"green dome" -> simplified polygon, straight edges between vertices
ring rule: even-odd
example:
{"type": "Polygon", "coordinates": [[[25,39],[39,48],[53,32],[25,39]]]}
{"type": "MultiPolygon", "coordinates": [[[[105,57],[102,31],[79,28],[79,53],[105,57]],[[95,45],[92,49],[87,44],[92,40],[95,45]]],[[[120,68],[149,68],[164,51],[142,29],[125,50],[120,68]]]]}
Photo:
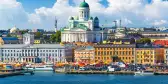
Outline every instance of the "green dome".
{"type": "Polygon", "coordinates": [[[95,17],[94,20],[99,20],[98,17],[95,17]]]}
{"type": "Polygon", "coordinates": [[[93,20],[93,17],[90,17],[90,20],[93,20]]]}
{"type": "Polygon", "coordinates": [[[85,2],[85,0],[80,4],[80,7],[84,8],[88,8],[89,7],[88,3],[85,2]]]}
{"type": "Polygon", "coordinates": [[[70,17],[70,20],[74,20],[74,18],[72,17],[70,17]]]}

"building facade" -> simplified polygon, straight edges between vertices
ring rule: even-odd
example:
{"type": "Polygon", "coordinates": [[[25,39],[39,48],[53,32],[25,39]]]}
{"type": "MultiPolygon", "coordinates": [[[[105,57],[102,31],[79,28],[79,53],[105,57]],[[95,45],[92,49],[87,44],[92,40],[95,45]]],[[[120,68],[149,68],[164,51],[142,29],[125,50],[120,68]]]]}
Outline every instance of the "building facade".
{"type": "Polygon", "coordinates": [[[165,63],[168,64],[168,47],[165,47],[164,54],[165,63]]]}
{"type": "Polygon", "coordinates": [[[99,42],[105,39],[106,39],[107,33],[104,32],[107,32],[103,30],[99,25],[99,21],[98,17],[93,18],[93,17],[90,16],[90,9],[88,3],[85,2],[85,0],[80,4],[79,9],[79,15],[74,17],[70,17],[68,22],[68,26],[62,29],[61,30],[61,42],[99,42]]]}
{"type": "Polygon", "coordinates": [[[124,44],[116,45],[118,44],[113,45],[109,44],[99,44],[101,45],[96,45],[94,46],[95,50],[95,62],[102,61],[108,63],[112,62],[116,62],[120,61],[126,63],[130,63],[134,62],[134,57],[135,47],[134,43],[133,45],[131,44],[124,44]]]}
{"type": "Polygon", "coordinates": [[[85,48],[79,48],[74,51],[74,58],[75,62],[80,62],[89,64],[94,63],[94,57],[95,59],[94,54],[94,48],[90,46],[89,46],[85,48]]]}
{"type": "Polygon", "coordinates": [[[135,62],[138,64],[151,64],[151,65],[159,63],[164,63],[164,48],[136,48],[136,57],[135,62]]]}
{"type": "Polygon", "coordinates": [[[4,62],[29,62],[34,63],[43,62],[47,63],[45,62],[54,62],[52,63],[59,62],[64,62],[69,61],[71,60],[66,60],[66,56],[72,56],[72,49],[70,48],[66,48],[63,46],[58,45],[60,44],[45,44],[29,45],[20,44],[14,45],[11,44],[7,45],[3,45],[0,47],[0,51],[1,61],[4,62]]]}

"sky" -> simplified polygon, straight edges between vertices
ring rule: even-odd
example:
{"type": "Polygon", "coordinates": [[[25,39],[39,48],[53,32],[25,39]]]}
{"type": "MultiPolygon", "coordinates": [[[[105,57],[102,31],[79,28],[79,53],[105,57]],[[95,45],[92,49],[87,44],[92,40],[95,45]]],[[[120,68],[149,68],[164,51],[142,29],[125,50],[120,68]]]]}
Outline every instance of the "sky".
{"type": "MultiPolygon", "coordinates": [[[[0,0],[0,29],[7,29],[11,28],[15,26],[21,29],[36,29],[34,28],[49,30],[54,30],[54,20],[56,16],[58,20],[58,28],[66,27],[68,24],[68,20],[70,16],[74,16],[78,15],[78,10],[79,4],[84,0],[0,0]]],[[[158,0],[86,0],[86,1],[90,6],[90,8],[91,16],[94,17],[98,16],[100,21],[100,26],[103,25],[110,27],[110,26],[114,26],[113,20],[114,21],[115,20],[119,21],[121,18],[122,22],[122,25],[128,27],[153,27],[153,26],[157,27],[161,27],[168,26],[168,15],[167,17],[168,11],[167,12],[168,6],[168,1],[158,0]]]]}

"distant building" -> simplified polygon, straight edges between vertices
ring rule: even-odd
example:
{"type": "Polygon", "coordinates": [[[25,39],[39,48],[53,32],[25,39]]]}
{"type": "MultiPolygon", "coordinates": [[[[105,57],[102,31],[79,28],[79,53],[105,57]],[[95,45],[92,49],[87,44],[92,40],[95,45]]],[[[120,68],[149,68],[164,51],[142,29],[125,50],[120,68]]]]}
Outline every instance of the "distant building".
{"type": "Polygon", "coordinates": [[[20,43],[18,38],[14,37],[0,37],[0,45],[7,44],[19,44],[20,43]]]}
{"type": "Polygon", "coordinates": [[[126,35],[127,29],[123,27],[124,28],[118,28],[116,29],[115,38],[117,39],[126,37],[126,35]]]}
{"type": "Polygon", "coordinates": [[[19,32],[19,28],[16,28],[16,26],[10,29],[10,33],[18,33],[19,32]]]}
{"type": "Polygon", "coordinates": [[[35,39],[34,42],[34,44],[41,44],[41,40],[39,39],[35,39]]]}
{"type": "Polygon", "coordinates": [[[33,29],[32,32],[41,32],[42,33],[46,31],[43,29],[33,29]]]}
{"type": "Polygon", "coordinates": [[[159,37],[163,38],[164,37],[168,37],[168,32],[161,32],[157,31],[153,31],[151,32],[138,32],[144,37],[150,37],[148,38],[153,37],[159,37]]]}
{"type": "Polygon", "coordinates": [[[27,33],[23,35],[23,44],[34,44],[34,34],[31,34],[27,33]]]}
{"type": "Polygon", "coordinates": [[[58,45],[60,44],[39,44],[33,45],[17,44],[6,44],[1,46],[0,47],[0,54],[1,58],[0,56],[2,62],[25,62],[29,63],[46,62],[62,62],[71,61],[72,57],[72,48],[68,47],[70,48],[63,46],[58,45]],[[66,59],[67,58],[69,59],[66,59]]]}

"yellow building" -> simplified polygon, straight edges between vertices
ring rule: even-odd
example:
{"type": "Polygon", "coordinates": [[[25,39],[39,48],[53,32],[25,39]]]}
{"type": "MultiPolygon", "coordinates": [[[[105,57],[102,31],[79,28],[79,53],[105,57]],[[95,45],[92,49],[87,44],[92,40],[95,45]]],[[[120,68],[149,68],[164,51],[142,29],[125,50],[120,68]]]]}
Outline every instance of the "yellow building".
{"type": "Polygon", "coordinates": [[[103,44],[132,44],[131,39],[110,39],[112,40],[104,41],[103,40],[103,44]]]}
{"type": "Polygon", "coordinates": [[[149,64],[154,65],[152,64],[164,62],[164,48],[136,48],[136,57],[135,62],[138,64],[149,64]]]}
{"type": "Polygon", "coordinates": [[[104,62],[108,63],[112,62],[116,62],[121,61],[125,63],[130,63],[134,61],[134,55],[135,45],[128,44],[124,44],[116,45],[118,44],[113,45],[107,44],[99,44],[101,45],[96,45],[94,46],[95,50],[95,62],[103,61],[104,62]]]}
{"type": "Polygon", "coordinates": [[[40,44],[41,42],[41,40],[34,40],[34,44],[40,44]]]}
{"type": "Polygon", "coordinates": [[[0,38],[0,45],[4,45],[4,42],[1,36],[0,38]]]}

